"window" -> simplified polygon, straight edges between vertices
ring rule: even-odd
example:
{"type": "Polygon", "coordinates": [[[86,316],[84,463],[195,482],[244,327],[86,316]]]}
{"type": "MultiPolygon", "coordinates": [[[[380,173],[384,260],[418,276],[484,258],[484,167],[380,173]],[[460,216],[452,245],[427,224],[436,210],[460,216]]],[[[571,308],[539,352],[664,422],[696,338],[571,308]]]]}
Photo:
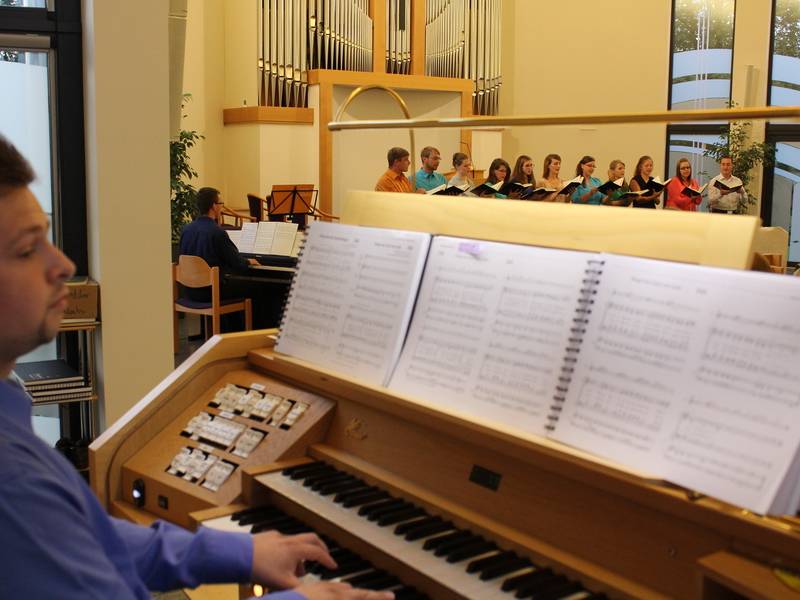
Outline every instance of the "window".
{"type": "Polygon", "coordinates": [[[693,109],[725,107],[730,99],[733,50],[734,16],[735,0],[674,0],[673,13],[670,100],[669,105],[671,109],[693,109]]]}
{"type": "Polygon", "coordinates": [[[772,44],[769,96],[771,105],[780,106],[795,106],[800,104],[800,2],[796,0],[775,0],[773,13],[772,44]]]}

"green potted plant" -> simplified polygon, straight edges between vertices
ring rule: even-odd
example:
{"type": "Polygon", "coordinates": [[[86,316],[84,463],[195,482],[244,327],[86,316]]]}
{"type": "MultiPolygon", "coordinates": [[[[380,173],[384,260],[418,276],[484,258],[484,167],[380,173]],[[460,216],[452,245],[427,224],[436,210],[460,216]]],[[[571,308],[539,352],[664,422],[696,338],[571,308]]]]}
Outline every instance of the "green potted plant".
{"type": "MultiPolygon", "coordinates": [[[[190,165],[189,152],[203,136],[193,130],[189,131],[181,129],[176,139],[170,140],[170,156],[171,212],[171,239],[174,247],[178,244],[183,226],[195,216],[195,200],[197,191],[190,181],[199,175],[190,165]]],[[[191,97],[185,94],[181,109],[191,97]]]]}
{"type": "MultiPolygon", "coordinates": [[[[758,199],[748,187],[752,179],[752,170],[759,165],[771,167],[774,163],[776,149],[774,144],[763,142],[755,142],[750,140],[751,121],[733,121],[729,126],[724,128],[717,142],[706,145],[703,155],[712,158],[718,162],[724,156],[730,156],[733,164],[733,174],[741,180],[747,193],[747,201],[740,200],[737,210],[737,214],[746,214],[750,206],[757,205],[758,199]]],[[[728,107],[735,107],[736,103],[730,103],[728,107]]]]}

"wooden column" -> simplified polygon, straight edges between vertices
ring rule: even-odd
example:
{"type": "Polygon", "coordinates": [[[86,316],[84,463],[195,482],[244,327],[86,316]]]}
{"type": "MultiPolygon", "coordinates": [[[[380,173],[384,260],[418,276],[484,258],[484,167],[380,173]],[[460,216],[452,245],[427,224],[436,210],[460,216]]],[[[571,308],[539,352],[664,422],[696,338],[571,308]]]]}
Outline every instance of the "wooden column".
{"type": "Polygon", "coordinates": [[[333,86],[332,82],[320,81],[319,87],[319,207],[323,212],[332,213],[332,195],[333,191],[332,172],[333,142],[332,133],[327,126],[329,122],[333,120],[333,86]]]}
{"type": "Polygon", "coordinates": [[[412,2],[411,9],[411,75],[425,75],[425,17],[426,13],[425,6],[425,0],[406,0],[412,2]]]}
{"type": "Polygon", "coordinates": [[[381,73],[385,73],[386,57],[386,0],[370,0],[370,14],[373,24],[373,72],[381,73]]]}

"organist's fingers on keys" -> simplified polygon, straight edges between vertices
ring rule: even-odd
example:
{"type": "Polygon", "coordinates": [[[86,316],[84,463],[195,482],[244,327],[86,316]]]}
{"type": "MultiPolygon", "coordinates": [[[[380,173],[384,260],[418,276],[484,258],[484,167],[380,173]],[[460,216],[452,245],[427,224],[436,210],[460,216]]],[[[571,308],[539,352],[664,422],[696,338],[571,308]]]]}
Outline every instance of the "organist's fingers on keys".
{"type": "Polygon", "coordinates": [[[331,555],[328,547],[322,539],[310,531],[297,533],[293,535],[285,535],[274,529],[254,534],[253,539],[253,580],[272,588],[283,589],[294,588],[309,600],[393,600],[394,596],[390,591],[381,592],[355,588],[348,583],[338,582],[312,582],[302,585],[299,576],[305,575],[305,562],[330,570],[339,569],[338,565],[331,555]]]}
{"type": "MultiPolygon", "coordinates": [[[[323,462],[312,462],[259,476],[259,481],[284,500],[303,507],[330,522],[341,526],[376,548],[387,553],[436,584],[430,596],[436,597],[436,588],[451,597],[488,599],[533,598],[541,599],[600,600],[606,596],[588,591],[579,582],[537,564],[511,550],[503,549],[490,540],[459,527],[447,519],[429,512],[353,475],[323,462]]],[[[324,538],[338,567],[332,569],[320,563],[309,565],[309,573],[324,580],[337,580],[372,589],[394,591],[398,599],[427,597],[404,584],[395,576],[372,565],[369,561],[342,547],[329,537],[324,538]]],[[[290,535],[312,530],[296,518],[271,505],[244,510],[231,516],[204,522],[207,526],[256,532],[274,529],[290,535]]]]}

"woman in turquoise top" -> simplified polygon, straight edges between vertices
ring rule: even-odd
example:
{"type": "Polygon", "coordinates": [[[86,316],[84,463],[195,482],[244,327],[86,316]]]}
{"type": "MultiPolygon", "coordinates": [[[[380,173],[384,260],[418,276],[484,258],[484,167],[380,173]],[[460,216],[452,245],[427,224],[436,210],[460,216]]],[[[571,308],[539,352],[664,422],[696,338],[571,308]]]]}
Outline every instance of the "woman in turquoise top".
{"type": "Polygon", "coordinates": [[[583,176],[583,182],[573,193],[571,197],[572,203],[579,204],[586,204],[601,205],[605,197],[602,193],[597,192],[597,188],[602,184],[601,180],[592,176],[596,166],[595,159],[587,155],[580,160],[576,167],[576,176],[583,176]]]}

